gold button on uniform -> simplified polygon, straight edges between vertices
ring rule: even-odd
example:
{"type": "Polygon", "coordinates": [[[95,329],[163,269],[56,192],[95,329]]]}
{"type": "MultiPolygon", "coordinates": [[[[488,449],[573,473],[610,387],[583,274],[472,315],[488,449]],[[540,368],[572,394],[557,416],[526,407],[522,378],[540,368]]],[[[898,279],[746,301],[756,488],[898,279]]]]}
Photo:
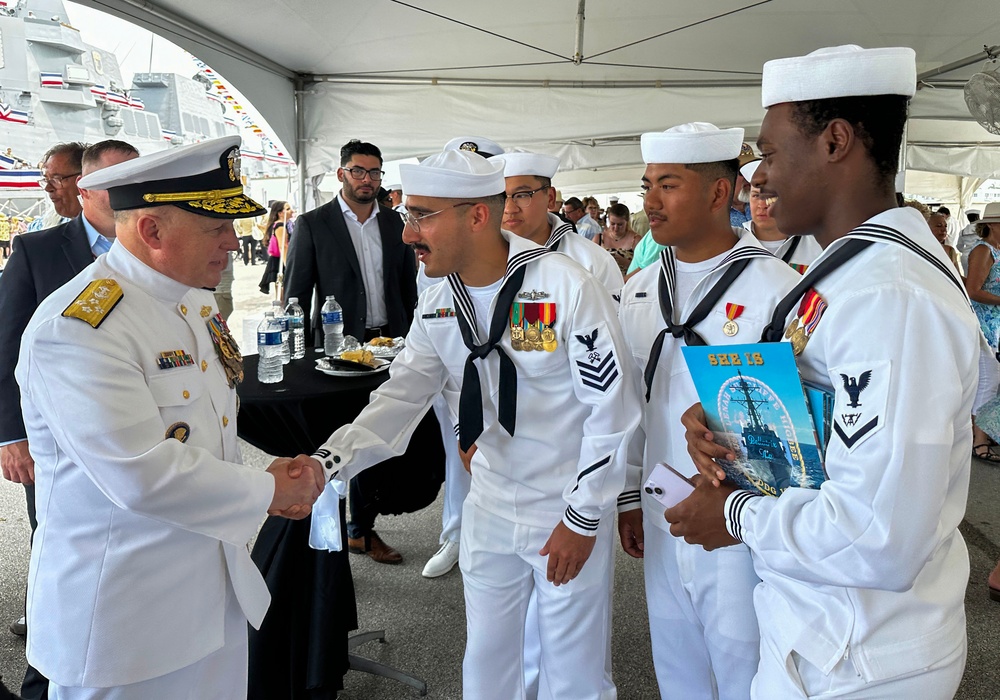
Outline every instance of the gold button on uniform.
{"type": "Polygon", "coordinates": [[[180,307],[181,313],[184,315],[188,314],[187,313],[187,308],[186,306],[182,304],[180,307]]]}
{"type": "Polygon", "coordinates": [[[183,398],[185,399],[189,399],[190,397],[190,393],[188,390],[184,390],[182,394],[183,398]]]}
{"type": "Polygon", "coordinates": [[[227,416],[223,416],[222,419],[222,423],[224,427],[227,427],[229,421],[227,416]]]}
{"type": "Polygon", "coordinates": [[[207,361],[203,360],[201,364],[201,368],[203,372],[207,371],[208,364],[207,361]]]}

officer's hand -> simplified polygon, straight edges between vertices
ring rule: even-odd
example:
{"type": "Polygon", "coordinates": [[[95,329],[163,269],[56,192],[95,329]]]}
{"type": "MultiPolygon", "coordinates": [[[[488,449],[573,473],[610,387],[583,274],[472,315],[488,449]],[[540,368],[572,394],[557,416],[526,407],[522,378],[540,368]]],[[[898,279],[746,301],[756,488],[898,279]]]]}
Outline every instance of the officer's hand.
{"type": "Polygon", "coordinates": [[[735,456],[726,448],[715,443],[713,433],[708,429],[704,411],[701,403],[697,403],[686,410],[681,418],[681,423],[686,429],[685,437],[687,442],[688,452],[699,472],[714,486],[718,486],[725,478],[725,473],[714,460],[719,459],[734,460],[735,456]]]}
{"type": "Polygon", "coordinates": [[[725,505],[727,497],[736,489],[729,483],[713,486],[709,480],[700,475],[695,475],[692,480],[696,483],[696,488],[688,497],[672,508],[665,510],[664,517],[671,524],[670,533],[676,537],[683,537],[688,544],[700,544],[707,551],[740,543],[726,530],[725,505]]]}
{"type": "Polygon", "coordinates": [[[642,521],[642,508],[618,513],[618,529],[621,543],[624,551],[632,557],[639,558],[644,558],[644,531],[642,521]]]}
{"type": "Polygon", "coordinates": [[[288,473],[291,478],[298,478],[303,475],[308,475],[314,478],[320,491],[324,489],[327,481],[325,473],[321,463],[313,457],[303,454],[298,454],[288,466],[288,473]]]}
{"type": "Polygon", "coordinates": [[[596,537],[581,535],[570,530],[564,523],[560,522],[555,528],[543,548],[539,552],[540,556],[548,556],[547,580],[557,586],[570,582],[579,574],[594,548],[596,537]]]}
{"type": "Polygon", "coordinates": [[[274,477],[276,489],[267,513],[293,519],[301,519],[311,514],[311,507],[322,491],[314,478],[302,478],[302,466],[290,459],[284,458],[278,458],[266,469],[274,477]],[[298,476],[291,476],[292,472],[298,476]]]}
{"type": "Polygon", "coordinates": [[[478,450],[476,444],[470,446],[469,451],[463,451],[459,445],[458,450],[463,466],[467,472],[471,474],[471,461],[473,456],[478,450]]]}
{"type": "Polygon", "coordinates": [[[0,447],[0,466],[4,478],[15,483],[30,485],[34,484],[34,462],[30,454],[27,440],[23,440],[0,447]]]}

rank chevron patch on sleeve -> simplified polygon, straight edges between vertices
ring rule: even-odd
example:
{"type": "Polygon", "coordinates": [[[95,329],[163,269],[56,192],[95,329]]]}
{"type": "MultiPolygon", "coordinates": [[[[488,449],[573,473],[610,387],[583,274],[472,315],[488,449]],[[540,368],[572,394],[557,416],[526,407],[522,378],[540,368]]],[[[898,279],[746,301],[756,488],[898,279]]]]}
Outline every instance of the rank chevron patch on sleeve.
{"type": "Polygon", "coordinates": [[[586,387],[605,393],[613,386],[620,375],[615,358],[610,337],[606,330],[602,335],[599,328],[595,328],[591,332],[574,335],[579,344],[573,344],[573,351],[576,367],[581,384],[586,387]]]}

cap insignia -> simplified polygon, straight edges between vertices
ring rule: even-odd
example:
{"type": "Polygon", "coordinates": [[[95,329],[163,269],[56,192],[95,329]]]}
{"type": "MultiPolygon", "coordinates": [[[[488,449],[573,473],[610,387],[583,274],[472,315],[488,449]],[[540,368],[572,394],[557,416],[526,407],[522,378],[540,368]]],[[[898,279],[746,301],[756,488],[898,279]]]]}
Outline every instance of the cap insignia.
{"type": "Polygon", "coordinates": [[[232,182],[238,182],[240,179],[240,154],[239,149],[234,147],[229,152],[227,155],[228,166],[229,170],[229,177],[232,182]]]}
{"type": "Polygon", "coordinates": [[[463,143],[459,146],[459,150],[468,151],[475,153],[479,153],[479,148],[477,144],[473,142],[469,141],[463,143]]]}

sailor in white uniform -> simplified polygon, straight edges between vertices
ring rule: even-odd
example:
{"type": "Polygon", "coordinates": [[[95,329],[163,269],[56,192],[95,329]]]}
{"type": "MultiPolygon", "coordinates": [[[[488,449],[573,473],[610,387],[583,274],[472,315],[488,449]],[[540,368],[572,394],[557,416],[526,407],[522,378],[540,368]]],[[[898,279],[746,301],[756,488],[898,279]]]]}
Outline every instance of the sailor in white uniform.
{"type": "MultiPolygon", "coordinates": [[[[621,271],[610,254],[599,245],[583,236],[576,235],[572,225],[550,212],[556,201],[556,190],[550,185],[561,161],[554,156],[523,151],[515,151],[499,155],[494,158],[503,162],[506,187],[506,202],[504,210],[503,228],[546,248],[564,253],[594,275],[604,285],[615,300],[619,298],[623,282],[621,271]]],[[[526,694],[530,700],[537,697],[540,678],[538,625],[534,622],[536,599],[532,597],[529,607],[525,641],[526,694]]],[[[610,646],[611,621],[607,626],[609,651],[604,685],[609,693],[613,691],[610,646]]],[[[609,571],[609,594],[613,594],[613,577],[609,571]]]]}
{"type": "Polygon", "coordinates": [[[331,476],[342,479],[403,450],[418,420],[441,390],[459,419],[461,447],[479,446],[472,458],[472,487],[464,508],[460,560],[466,599],[468,638],[463,669],[464,696],[481,700],[523,698],[522,638],[529,595],[536,590],[543,657],[551,698],[595,699],[601,697],[607,630],[607,572],[613,566],[612,543],[615,498],[624,485],[625,449],[639,416],[636,376],[618,359],[626,352],[612,299],[594,277],[567,258],[500,229],[504,183],[501,165],[457,151],[446,151],[415,165],[400,166],[409,217],[403,239],[414,246],[430,277],[448,275],[448,280],[423,293],[403,352],[394,360],[390,379],[373,393],[372,401],[354,423],[337,430],[315,455],[331,476]]]}
{"type": "Polygon", "coordinates": [[[613,297],[618,298],[624,281],[621,271],[611,255],[599,245],[583,236],[574,235],[573,226],[550,212],[555,203],[556,190],[550,185],[561,161],[555,156],[519,151],[501,154],[495,158],[504,163],[507,201],[504,212],[503,228],[544,247],[564,253],[594,275],[606,287],[613,297]]]}
{"type": "Polygon", "coordinates": [[[759,638],[751,593],[758,581],[746,547],[707,552],[669,534],[663,506],[640,489],[657,462],[665,462],[689,477],[697,472],[688,455],[679,415],[698,398],[681,350],[686,345],[724,345],[757,341],[775,303],[796,284],[797,274],[765,250],[750,233],[730,225],[729,212],[744,130],[720,129],[711,124],[693,123],[642,136],[644,206],[655,242],[666,245],[658,264],[649,266],[630,279],[622,293],[620,318],[637,370],[644,373],[647,394],[641,426],[630,445],[626,488],[618,501],[620,538],[627,554],[644,559],[647,604],[655,670],[663,698],[746,698],[757,665],[759,638]]]}
{"type": "Polygon", "coordinates": [[[766,63],[763,70],[763,105],[767,110],[758,141],[764,160],[753,181],[774,202],[770,211],[783,233],[814,236],[825,248],[798,285],[776,309],[764,339],[790,338],[803,379],[826,387],[834,394],[833,427],[824,462],[829,479],[818,490],[790,488],[776,498],[754,496],[722,483],[711,457],[722,457],[726,450],[707,440],[703,414],[697,405],[684,415],[690,451],[705,478],[691,497],[667,512],[674,533],[712,549],[741,541],[750,547],[761,582],[754,596],[761,631],[761,662],[752,690],[753,698],[953,698],[967,658],[964,601],[969,572],[968,552],[958,528],[964,514],[970,475],[971,421],[983,337],[955,269],[917,211],[896,208],[893,185],[908,101],[916,87],[915,53],[909,48],[864,49],[844,46],[766,63]]]}
{"type": "MultiPolygon", "coordinates": [[[[768,200],[757,187],[751,187],[749,204],[751,221],[744,223],[743,227],[750,231],[756,237],[763,247],[787,264],[799,274],[804,274],[815,259],[823,250],[813,236],[786,236],[781,232],[768,212],[769,206],[768,200]]],[[[756,160],[743,166],[741,172],[746,180],[750,183],[760,161],[756,160]]]]}
{"type": "Polygon", "coordinates": [[[109,191],[110,205],[116,211],[117,239],[111,250],[42,302],[25,332],[16,373],[37,479],[38,529],[33,543],[28,592],[28,661],[51,680],[48,697],[60,700],[137,700],[205,697],[243,700],[247,695],[247,622],[259,627],[270,602],[268,590],[247,549],[267,511],[304,517],[323,486],[322,472],[302,471],[298,479],[291,478],[289,460],[276,460],[266,472],[243,467],[237,442],[235,385],[242,377],[242,360],[208,289],[217,285],[230,252],[239,248],[231,220],[265,211],[243,194],[239,176],[239,137],[227,137],[124,162],[82,178],[81,188],[109,191]]]}

